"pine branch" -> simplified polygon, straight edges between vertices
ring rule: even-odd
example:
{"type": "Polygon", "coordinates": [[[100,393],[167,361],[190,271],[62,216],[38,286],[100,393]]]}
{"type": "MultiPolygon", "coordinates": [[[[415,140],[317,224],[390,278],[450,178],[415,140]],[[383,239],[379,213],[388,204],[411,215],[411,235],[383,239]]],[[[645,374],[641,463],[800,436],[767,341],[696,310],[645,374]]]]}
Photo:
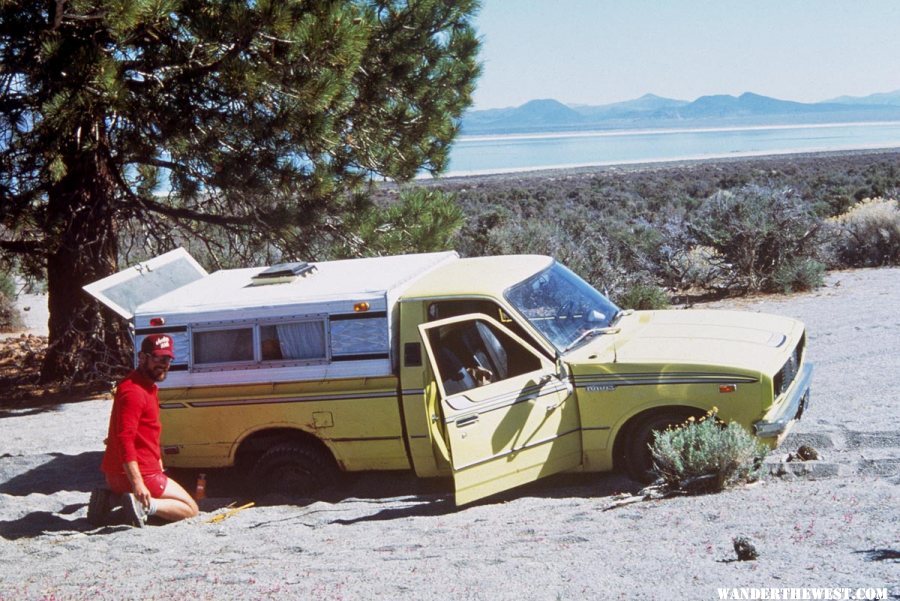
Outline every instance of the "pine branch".
{"type": "Polygon", "coordinates": [[[143,208],[176,219],[186,219],[221,226],[233,228],[242,226],[246,227],[249,219],[245,216],[232,216],[212,214],[202,212],[182,207],[173,207],[145,198],[139,198],[132,193],[131,196],[139,202],[143,208]]]}
{"type": "Polygon", "coordinates": [[[41,241],[33,240],[0,240],[0,248],[4,251],[19,254],[28,254],[32,255],[43,254],[46,250],[45,244],[41,241]]]}

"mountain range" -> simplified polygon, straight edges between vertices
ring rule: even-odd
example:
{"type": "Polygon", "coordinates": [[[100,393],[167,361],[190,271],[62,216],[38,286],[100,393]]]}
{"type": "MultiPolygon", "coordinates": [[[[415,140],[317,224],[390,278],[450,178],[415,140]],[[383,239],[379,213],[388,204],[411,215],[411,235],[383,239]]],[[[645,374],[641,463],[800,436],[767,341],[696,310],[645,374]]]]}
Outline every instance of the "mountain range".
{"type": "Polygon", "coordinates": [[[556,132],[648,128],[670,128],[805,124],[886,121],[900,121],[900,90],[861,97],[844,96],[817,103],[804,103],[777,99],[748,92],[739,96],[721,95],[703,96],[691,102],[648,94],[633,100],[597,106],[581,105],[567,105],[552,99],[533,100],[514,108],[475,110],[465,113],[462,122],[462,135],[556,132]]]}

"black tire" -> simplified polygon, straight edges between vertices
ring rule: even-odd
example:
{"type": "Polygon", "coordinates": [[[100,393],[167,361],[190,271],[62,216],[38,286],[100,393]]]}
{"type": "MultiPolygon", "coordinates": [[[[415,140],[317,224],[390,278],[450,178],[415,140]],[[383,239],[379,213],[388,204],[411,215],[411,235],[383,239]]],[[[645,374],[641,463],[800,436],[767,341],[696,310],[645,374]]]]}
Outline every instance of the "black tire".
{"type": "Polygon", "coordinates": [[[293,443],[275,446],[266,451],[254,464],[252,478],[256,493],[275,493],[293,497],[316,498],[335,483],[337,478],[337,468],[332,458],[328,453],[313,446],[293,443]]]}
{"type": "Polygon", "coordinates": [[[670,411],[663,413],[656,413],[643,418],[630,427],[627,433],[627,438],[624,442],[624,466],[626,475],[637,482],[648,484],[656,480],[656,475],[653,470],[653,458],[649,447],[654,440],[655,432],[662,431],[671,426],[678,426],[684,423],[692,414],[687,412],[670,411]]]}

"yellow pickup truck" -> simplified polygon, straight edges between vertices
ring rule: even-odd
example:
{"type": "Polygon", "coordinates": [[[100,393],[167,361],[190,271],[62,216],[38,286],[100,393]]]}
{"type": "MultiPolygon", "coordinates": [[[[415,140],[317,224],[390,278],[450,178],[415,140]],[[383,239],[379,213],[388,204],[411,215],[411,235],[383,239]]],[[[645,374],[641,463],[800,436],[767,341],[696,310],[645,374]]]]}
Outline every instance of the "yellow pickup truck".
{"type": "Polygon", "coordinates": [[[165,463],[178,468],[244,467],[260,489],[308,495],[331,481],[337,471],[412,470],[420,477],[453,477],[457,504],[464,504],[562,471],[606,471],[619,468],[638,480],[646,480],[652,466],[648,446],[656,431],[717,407],[720,419],[737,422],[774,448],[799,418],[808,404],[812,367],[806,360],[804,326],[794,319],[765,314],[701,310],[623,311],[555,259],[544,256],[461,257],[451,252],[307,263],[207,272],[181,248],[89,285],[85,289],[132,323],[136,350],[146,334],[165,333],[175,338],[176,358],[160,391],[165,463]]]}

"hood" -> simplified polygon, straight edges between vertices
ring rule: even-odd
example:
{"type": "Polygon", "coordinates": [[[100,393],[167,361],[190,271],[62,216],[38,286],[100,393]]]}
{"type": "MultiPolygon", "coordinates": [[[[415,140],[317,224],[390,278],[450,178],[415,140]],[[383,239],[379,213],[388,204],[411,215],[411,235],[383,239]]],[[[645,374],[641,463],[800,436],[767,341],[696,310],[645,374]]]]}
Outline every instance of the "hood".
{"type": "Polygon", "coordinates": [[[782,366],[802,334],[803,326],[799,321],[790,318],[759,313],[707,310],[669,310],[638,312],[620,319],[620,332],[600,336],[567,354],[566,359],[572,365],[615,362],[626,364],[700,365],[774,373],[782,366]]]}

